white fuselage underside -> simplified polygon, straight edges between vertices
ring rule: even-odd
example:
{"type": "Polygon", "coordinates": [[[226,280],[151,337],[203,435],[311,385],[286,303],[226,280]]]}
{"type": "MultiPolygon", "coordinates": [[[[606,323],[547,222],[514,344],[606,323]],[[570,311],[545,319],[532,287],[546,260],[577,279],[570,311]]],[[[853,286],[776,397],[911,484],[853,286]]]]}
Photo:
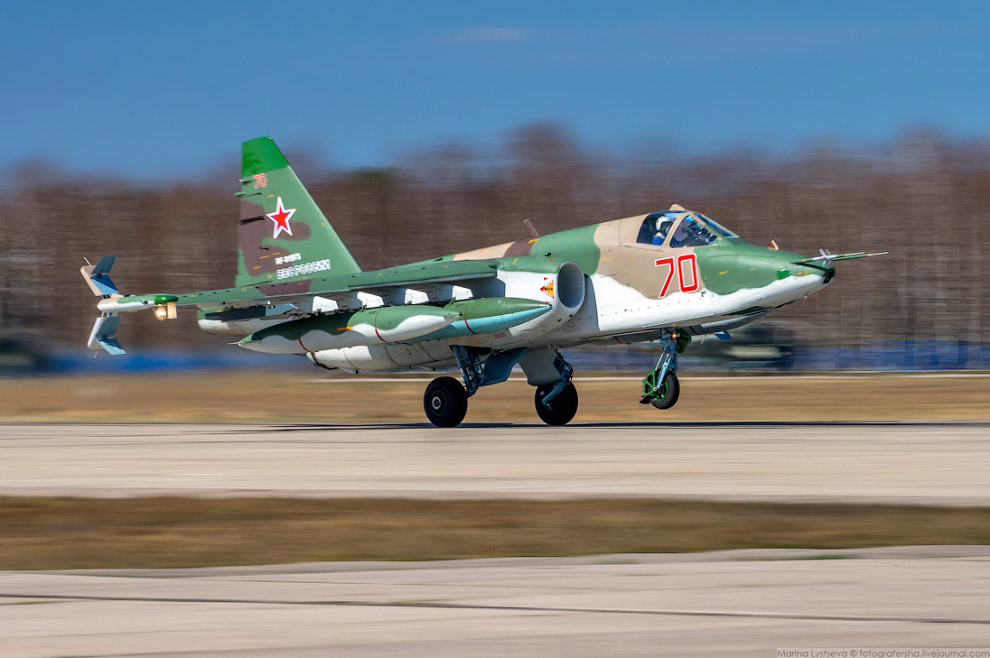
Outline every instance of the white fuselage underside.
{"type": "MultiPolygon", "coordinates": [[[[532,350],[564,345],[573,346],[603,339],[633,335],[675,327],[705,324],[738,318],[741,311],[756,307],[764,309],[774,308],[808,295],[824,287],[823,279],[817,275],[791,276],[759,288],[743,289],[727,294],[719,294],[703,289],[696,292],[675,292],[662,299],[650,298],[606,275],[585,276],[584,302],[574,314],[559,313],[500,332],[462,337],[454,339],[397,343],[323,351],[310,356],[318,363],[351,371],[383,370],[414,367],[441,368],[456,365],[450,345],[482,347],[497,350],[524,347],[532,350]]],[[[501,288],[497,292],[505,296],[540,298],[532,294],[533,286],[524,273],[500,273],[498,279],[479,283],[473,293],[479,297],[493,295],[493,284],[501,288]]]]}

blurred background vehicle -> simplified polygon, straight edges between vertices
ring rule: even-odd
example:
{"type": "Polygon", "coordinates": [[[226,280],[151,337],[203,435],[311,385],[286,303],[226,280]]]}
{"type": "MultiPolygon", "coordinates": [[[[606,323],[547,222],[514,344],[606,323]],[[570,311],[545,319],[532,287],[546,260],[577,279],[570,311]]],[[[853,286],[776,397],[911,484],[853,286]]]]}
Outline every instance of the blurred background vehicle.
{"type": "Polygon", "coordinates": [[[791,323],[784,321],[763,320],[729,331],[729,339],[721,339],[713,335],[696,338],[689,349],[691,356],[698,360],[695,367],[700,369],[731,370],[792,370],[795,365],[795,356],[802,348],[800,341],[800,334],[791,323]]]}
{"type": "Polygon", "coordinates": [[[50,361],[39,340],[23,333],[0,329],[0,376],[37,374],[49,371],[50,361]]]}

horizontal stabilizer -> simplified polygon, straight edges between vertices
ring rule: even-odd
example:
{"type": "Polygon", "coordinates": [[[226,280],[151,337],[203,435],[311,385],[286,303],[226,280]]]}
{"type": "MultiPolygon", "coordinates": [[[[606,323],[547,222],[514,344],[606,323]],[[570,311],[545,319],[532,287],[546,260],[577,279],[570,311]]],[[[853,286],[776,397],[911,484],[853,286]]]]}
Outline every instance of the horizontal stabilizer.
{"type": "Polygon", "coordinates": [[[92,276],[108,274],[115,263],[116,257],[115,255],[103,256],[92,271],[92,276]]]}
{"type": "Polygon", "coordinates": [[[121,355],[127,353],[115,338],[99,339],[98,344],[108,353],[111,355],[121,355]]]}
{"type": "Polygon", "coordinates": [[[120,317],[116,315],[100,315],[96,320],[88,342],[89,349],[94,350],[103,349],[108,353],[112,355],[120,355],[126,352],[114,336],[119,325],[120,321],[120,317]]]}
{"type": "Polygon", "coordinates": [[[89,265],[83,266],[80,270],[84,278],[91,289],[96,296],[103,297],[120,294],[118,289],[108,275],[116,260],[116,256],[105,256],[95,265],[89,265]]]}

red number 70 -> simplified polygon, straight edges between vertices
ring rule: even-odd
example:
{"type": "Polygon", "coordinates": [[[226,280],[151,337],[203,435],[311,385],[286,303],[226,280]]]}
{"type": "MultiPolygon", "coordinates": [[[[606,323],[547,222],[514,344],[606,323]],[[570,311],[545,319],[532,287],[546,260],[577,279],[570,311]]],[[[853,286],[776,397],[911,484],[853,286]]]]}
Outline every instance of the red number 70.
{"type": "Polygon", "coordinates": [[[664,298],[668,292],[671,283],[676,272],[679,280],[679,287],[682,292],[692,292],[698,290],[700,286],[696,255],[692,253],[683,255],[677,257],[675,267],[675,258],[670,257],[655,260],[656,267],[667,266],[667,272],[658,298],[664,298]],[[689,268],[685,269],[685,263],[689,263],[689,268]]]}

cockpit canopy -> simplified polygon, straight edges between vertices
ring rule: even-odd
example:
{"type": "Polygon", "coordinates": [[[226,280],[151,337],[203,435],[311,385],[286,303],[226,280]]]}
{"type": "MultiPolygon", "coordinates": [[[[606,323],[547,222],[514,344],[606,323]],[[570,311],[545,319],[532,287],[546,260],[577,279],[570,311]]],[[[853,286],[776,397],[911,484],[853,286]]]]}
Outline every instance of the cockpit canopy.
{"type": "Polygon", "coordinates": [[[722,238],[733,238],[738,236],[702,214],[683,210],[669,210],[650,214],[644,220],[639,232],[637,243],[659,246],[669,244],[670,248],[707,246],[722,238]]]}

